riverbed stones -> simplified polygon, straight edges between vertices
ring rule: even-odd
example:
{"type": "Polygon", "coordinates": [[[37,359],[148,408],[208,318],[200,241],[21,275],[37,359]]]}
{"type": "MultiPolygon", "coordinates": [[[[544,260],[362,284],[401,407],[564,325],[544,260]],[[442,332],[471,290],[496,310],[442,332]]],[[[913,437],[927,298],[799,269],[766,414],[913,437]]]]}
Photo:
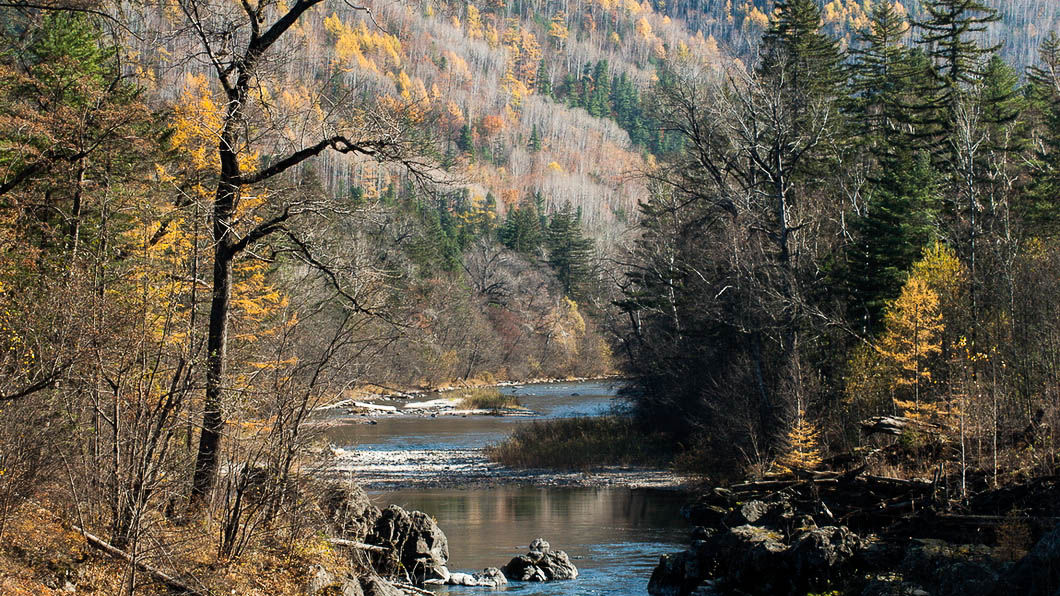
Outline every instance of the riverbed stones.
{"type": "Polygon", "coordinates": [[[495,588],[507,584],[508,580],[498,568],[492,567],[474,574],[462,573],[452,573],[446,584],[451,585],[478,587],[488,587],[495,588]]]}
{"type": "Polygon", "coordinates": [[[575,579],[578,575],[578,571],[566,553],[560,550],[552,551],[547,542],[540,538],[531,543],[529,553],[515,557],[501,569],[503,575],[512,580],[521,581],[536,582],[575,579]]]}

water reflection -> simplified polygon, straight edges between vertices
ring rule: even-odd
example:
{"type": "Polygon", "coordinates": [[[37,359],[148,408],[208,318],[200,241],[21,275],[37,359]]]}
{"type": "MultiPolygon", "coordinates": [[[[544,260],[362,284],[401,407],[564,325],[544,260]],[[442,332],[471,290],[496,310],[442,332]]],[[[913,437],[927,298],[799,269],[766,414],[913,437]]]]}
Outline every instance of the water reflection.
{"type": "MultiPolygon", "coordinates": [[[[585,594],[644,594],[650,573],[660,554],[672,550],[685,539],[687,528],[678,511],[685,497],[675,492],[613,488],[547,488],[500,487],[487,489],[396,491],[372,496],[380,503],[395,503],[432,514],[449,538],[451,570],[474,571],[490,566],[501,566],[514,555],[524,553],[531,539],[542,537],[572,556],[582,575],[572,582],[512,585],[507,591],[534,595],[585,594]]],[[[465,594],[480,592],[481,588],[441,588],[440,593],[465,594]]]]}

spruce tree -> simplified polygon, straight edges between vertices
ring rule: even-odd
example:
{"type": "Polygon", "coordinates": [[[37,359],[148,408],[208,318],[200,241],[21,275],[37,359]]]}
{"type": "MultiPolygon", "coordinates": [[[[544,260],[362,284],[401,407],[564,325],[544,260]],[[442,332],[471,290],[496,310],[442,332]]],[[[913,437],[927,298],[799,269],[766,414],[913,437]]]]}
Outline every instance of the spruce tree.
{"type": "Polygon", "coordinates": [[[923,116],[924,134],[935,136],[935,146],[944,147],[953,133],[956,110],[966,88],[978,81],[980,73],[980,63],[984,57],[996,51],[999,46],[983,47],[975,39],[985,32],[989,24],[999,20],[997,12],[979,0],[927,0],[924,4],[926,18],[915,24],[922,34],[917,43],[922,45],[935,67],[933,79],[923,93],[926,100],[918,107],[923,116]]]}
{"type": "Polygon", "coordinates": [[[873,182],[868,191],[867,214],[850,222],[855,241],[848,247],[846,284],[851,317],[864,334],[879,331],[887,304],[898,296],[910,268],[920,257],[922,250],[934,240],[939,201],[937,177],[927,153],[915,153],[909,149],[901,149],[881,159],[881,177],[873,182]]]}
{"type": "Polygon", "coordinates": [[[509,210],[504,223],[498,231],[498,239],[501,244],[514,251],[530,255],[538,254],[542,241],[542,231],[537,208],[532,196],[528,195],[519,206],[509,210]]]}
{"type": "Polygon", "coordinates": [[[1053,31],[1044,41],[1039,51],[1039,64],[1028,69],[1028,77],[1031,86],[1030,96],[1040,116],[1040,141],[1033,155],[1032,165],[1034,174],[1020,209],[1028,225],[1039,235],[1054,236],[1060,233],[1060,37],[1053,31]]]}
{"type": "Polygon", "coordinates": [[[553,97],[553,89],[551,80],[544,58],[540,62],[536,77],[537,90],[541,94],[547,97],[553,97]]]}
{"type": "Polygon", "coordinates": [[[472,151],[473,145],[473,138],[470,123],[465,123],[461,129],[457,142],[457,146],[461,151],[468,152],[472,151]]]}
{"type": "Polygon", "coordinates": [[[902,42],[909,29],[909,24],[892,1],[883,0],[873,5],[868,28],[858,35],[859,46],[851,52],[853,57],[852,90],[854,94],[854,120],[859,134],[868,140],[874,151],[884,150],[897,141],[898,134],[910,118],[904,99],[908,95],[912,73],[909,49],[902,42]]]}
{"type": "Polygon", "coordinates": [[[530,151],[535,153],[541,150],[542,144],[536,123],[532,127],[531,135],[528,143],[528,147],[530,151]]]}
{"type": "Polygon", "coordinates": [[[565,294],[572,297],[580,296],[582,288],[589,278],[593,248],[593,241],[585,237],[581,229],[580,217],[568,201],[563,209],[551,216],[547,233],[548,260],[563,287],[565,294]]]}
{"type": "MultiPolygon", "coordinates": [[[[822,23],[821,13],[815,0],[778,0],[770,27],[763,36],[761,61],[756,74],[767,94],[779,98],[773,109],[780,109],[778,126],[787,129],[774,131],[791,139],[828,138],[836,145],[844,143],[844,135],[839,133],[845,127],[840,111],[840,102],[846,95],[843,59],[838,42],[821,31],[822,23]]],[[[823,179],[830,169],[833,152],[826,150],[827,142],[809,141],[815,149],[800,155],[792,180],[812,183],[823,179]]]]}
{"type": "Polygon", "coordinates": [[[763,38],[763,58],[759,73],[769,76],[786,76],[790,82],[785,83],[798,102],[813,101],[822,97],[837,96],[845,79],[842,64],[842,56],[836,40],[821,32],[822,21],[821,12],[815,0],[777,0],[775,7],[775,16],[763,38]]]}

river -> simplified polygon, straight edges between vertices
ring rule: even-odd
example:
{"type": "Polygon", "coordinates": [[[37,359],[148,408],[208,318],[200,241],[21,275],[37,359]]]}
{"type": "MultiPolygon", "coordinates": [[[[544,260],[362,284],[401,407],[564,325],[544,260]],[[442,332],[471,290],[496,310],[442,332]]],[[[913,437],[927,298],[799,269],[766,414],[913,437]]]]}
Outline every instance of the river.
{"type": "MultiPolygon", "coordinates": [[[[672,477],[666,472],[624,471],[601,475],[507,472],[483,458],[481,448],[504,437],[517,426],[535,419],[599,415],[609,411],[617,386],[610,382],[582,382],[502,387],[501,391],[518,395],[522,404],[536,413],[531,417],[387,415],[373,418],[375,424],[353,423],[337,426],[328,433],[334,444],[351,451],[341,465],[366,487],[379,505],[391,503],[432,514],[449,539],[451,571],[473,572],[492,566],[500,567],[515,555],[525,553],[531,540],[540,536],[571,556],[581,575],[574,581],[538,584],[513,582],[505,592],[530,595],[646,594],[647,580],[660,554],[680,549],[687,538],[687,525],[678,512],[686,497],[679,491],[629,487],[629,483],[645,486],[672,483],[672,477]]],[[[437,587],[438,594],[473,594],[489,591],[483,588],[437,587]]]]}

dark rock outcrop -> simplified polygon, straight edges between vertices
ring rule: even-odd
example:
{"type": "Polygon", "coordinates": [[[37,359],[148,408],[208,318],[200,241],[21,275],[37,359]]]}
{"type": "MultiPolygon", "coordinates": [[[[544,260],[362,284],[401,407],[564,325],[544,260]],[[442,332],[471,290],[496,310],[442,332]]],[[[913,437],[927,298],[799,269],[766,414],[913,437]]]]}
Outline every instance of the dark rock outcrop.
{"type": "Polygon", "coordinates": [[[1060,596],[1060,523],[1053,530],[1042,537],[1029,552],[1001,577],[993,594],[999,596],[1006,594],[1020,594],[1028,596],[1060,596]]]}
{"type": "Polygon", "coordinates": [[[324,489],[320,502],[323,511],[335,535],[351,540],[363,541],[373,529],[381,513],[378,507],[372,504],[367,495],[361,487],[351,482],[331,484],[324,489]]]}
{"type": "Polygon", "coordinates": [[[694,540],[691,548],[682,553],[664,555],[651,578],[648,589],[650,594],[657,596],[674,596],[690,594],[707,582],[710,591],[721,593],[733,590],[754,594],[779,594],[811,591],[827,587],[831,581],[842,574],[864,547],[860,538],[846,528],[829,526],[805,530],[788,543],[781,532],[746,524],[727,530],[718,532],[703,539],[694,540]]]}
{"type": "Polygon", "coordinates": [[[447,537],[428,514],[416,511],[409,512],[393,504],[382,511],[372,504],[362,489],[353,483],[337,483],[325,488],[320,499],[321,507],[333,532],[340,538],[383,548],[383,552],[365,551],[375,572],[384,577],[403,578],[405,574],[417,584],[446,582],[450,575],[446,565],[449,555],[447,537]]]}
{"type": "MultiPolygon", "coordinates": [[[[738,485],[739,496],[716,488],[683,511],[697,525],[692,532],[690,549],[663,556],[652,575],[647,591],[654,596],[721,595],[800,595],[814,592],[890,596],[906,595],[943,596],[997,596],[1013,594],[1040,596],[1060,596],[1060,526],[1041,539],[1028,555],[1016,564],[1007,563],[994,547],[909,536],[928,535],[936,528],[958,527],[967,520],[959,515],[939,514],[923,491],[924,482],[874,477],[863,483],[872,491],[908,490],[928,504],[920,514],[888,518],[899,520],[877,534],[870,534],[873,512],[849,503],[840,505],[841,519],[854,518],[869,538],[864,538],[849,527],[838,525],[829,507],[839,499],[857,500],[834,492],[822,498],[813,482],[767,480],[738,485]]],[[[856,478],[852,473],[846,480],[836,477],[831,486],[856,478]]],[[[906,506],[893,495],[889,496],[900,508],[906,506]]]]}
{"type": "MultiPolygon", "coordinates": [[[[446,566],[449,555],[447,538],[431,517],[420,511],[408,512],[394,504],[382,511],[371,532],[366,538],[367,543],[384,547],[394,554],[401,567],[418,585],[430,580],[447,580],[450,574],[446,566]]],[[[392,576],[398,569],[385,569],[392,576]]]]}
{"type": "Polygon", "coordinates": [[[564,551],[552,551],[547,541],[539,538],[533,541],[530,546],[530,552],[525,555],[515,557],[501,569],[503,575],[512,580],[523,581],[547,581],[575,579],[578,575],[578,571],[564,551]]]}
{"type": "Polygon", "coordinates": [[[407,596],[405,592],[397,588],[381,578],[367,578],[360,581],[364,596],[407,596]]]}

